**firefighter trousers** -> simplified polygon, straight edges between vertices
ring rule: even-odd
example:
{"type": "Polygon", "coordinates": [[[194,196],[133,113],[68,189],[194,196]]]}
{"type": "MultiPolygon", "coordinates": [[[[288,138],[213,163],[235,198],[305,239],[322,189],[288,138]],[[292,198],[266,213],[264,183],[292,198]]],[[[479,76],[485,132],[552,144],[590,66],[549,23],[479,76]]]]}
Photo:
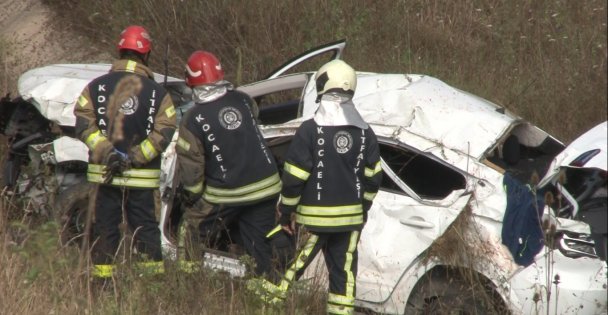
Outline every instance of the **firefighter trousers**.
{"type": "Polygon", "coordinates": [[[121,241],[121,232],[119,226],[123,220],[123,206],[124,208],[124,218],[130,231],[133,235],[137,252],[146,256],[148,260],[162,261],[162,254],[159,228],[157,218],[157,213],[160,208],[160,200],[158,191],[153,189],[133,189],[104,185],[97,185],[94,204],[95,217],[95,238],[92,251],[94,265],[105,265],[112,264],[121,241]]]}
{"type": "MultiPolygon", "coordinates": [[[[272,274],[272,252],[270,241],[266,239],[266,234],[273,228],[275,221],[275,215],[276,197],[252,204],[236,206],[228,205],[212,205],[205,202],[198,202],[200,209],[187,208],[185,215],[190,236],[186,238],[192,243],[192,249],[197,249],[196,244],[200,244],[205,247],[218,249],[221,238],[228,238],[230,243],[242,244],[246,253],[254,259],[256,265],[254,271],[255,275],[272,274]],[[238,229],[238,233],[233,232],[238,229]]],[[[196,258],[196,254],[189,256],[196,258]]]]}
{"type": "Polygon", "coordinates": [[[331,232],[323,233],[311,232],[309,237],[297,254],[295,259],[286,272],[284,278],[278,287],[281,291],[286,292],[291,282],[300,278],[306,268],[314,259],[317,254],[322,250],[329,273],[329,293],[327,301],[327,314],[354,314],[355,286],[358,261],[358,254],[357,247],[360,235],[360,231],[346,231],[344,232],[331,232]]]}

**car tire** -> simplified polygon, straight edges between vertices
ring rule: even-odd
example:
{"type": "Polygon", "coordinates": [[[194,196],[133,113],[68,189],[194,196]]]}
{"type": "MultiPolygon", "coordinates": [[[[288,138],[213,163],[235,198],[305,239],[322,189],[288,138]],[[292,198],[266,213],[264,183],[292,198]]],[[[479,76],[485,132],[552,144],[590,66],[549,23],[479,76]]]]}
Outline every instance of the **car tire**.
{"type": "Polygon", "coordinates": [[[404,314],[461,314],[465,315],[472,314],[508,314],[503,305],[502,301],[497,293],[480,282],[473,282],[469,280],[464,280],[463,276],[452,273],[445,273],[422,279],[415,287],[408,301],[404,314]]]}
{"type": "Polygon", "coordinates": [[[70,186],[56,197],[55,202],[55,217],[60,227],[60,236],[62,245],[73,244],[79,244],[87,229],[87,219],[89,204],[89,198],[91,191],[92,185],[86,182],[70,186]]]}

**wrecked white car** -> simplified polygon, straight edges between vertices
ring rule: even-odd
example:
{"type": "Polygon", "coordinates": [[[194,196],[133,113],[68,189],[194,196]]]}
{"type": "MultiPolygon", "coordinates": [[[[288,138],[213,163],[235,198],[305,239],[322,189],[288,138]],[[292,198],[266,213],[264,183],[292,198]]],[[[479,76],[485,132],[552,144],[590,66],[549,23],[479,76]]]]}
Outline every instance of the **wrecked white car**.
{"type": "MultiPolygon", "coordinates": [[[[552,160],[564,149],[563,144],[538,128],[495,104],[450,86],[434,78],[422,75],[358,73],[358,88],[352,101],[379,137],[384,180],[371,210],[359,244],[359,268],[357,280],[357,307],[382,314],[433,313],[447,304],[451,310],[463,313],[566,314],[598,314],[607,311],[607,264],[597,254],[591,235],[594,231],[574,209],[554,204],[546,205],[545,191],[557,194],[564,186],[550,174],[542,182],[544,190],[532,189],[528,183],[548,170],[552,160]]],[[[15,189],[42,204],[47,201],[32,192],[35,186],[58,194],[58,200],[73,200],[66,205],[54,203],[62,223],[77,232],[78,215],[86,206],[86,195],[75,198],[61,198],[81,183],[86,165],[86,146],[73,139],[56,135],[69,134],[73,122],[72,109],[79,92],[87,82],[105,71],[109,65],[55,65],[32,70],[21,77],[19,86],[22,99],[16,100],[11,118],[22,108],[31,106],[47,125],[59,125],[62,132],[32,128],[28,135],[15,136],[19,157],[30,165],[52,165],[53,180],[48,180],[48,173],[13,175],[15,189]],[[30,158],[25,152],[24,145],[30,149],[30,158]],[[45,185],[33,185],[37,180],[45,185]]],[[[340,56],[345,43],[339,42],[302,54],[264,80],[239,87],[258,101],[263,133],[279,165],[297,127],[316,110],[314,72],[284,74],[289,68],[319,53],[328,52],[340,56]]],[[[173,202],[175,153],[171,146],[164,154],[161,184],[164,204],[161,225],[167,257],[179,257],[179,207],[173,202]]],[[[245,268],[231,254],[214,252],[204,263],[242,276],[245,268]]],[[[187,89],[180,79],[169,78],[167,87],[183,110],[188,109],[187,89]]],[[[321,257],[308,269],[305,278],[322,279],[321,257]]],[[[15,130],[15,119],[7,119],[5,132],[15,130]]],[[[596,156],[607,156],[604,150],[596,156]]]]}

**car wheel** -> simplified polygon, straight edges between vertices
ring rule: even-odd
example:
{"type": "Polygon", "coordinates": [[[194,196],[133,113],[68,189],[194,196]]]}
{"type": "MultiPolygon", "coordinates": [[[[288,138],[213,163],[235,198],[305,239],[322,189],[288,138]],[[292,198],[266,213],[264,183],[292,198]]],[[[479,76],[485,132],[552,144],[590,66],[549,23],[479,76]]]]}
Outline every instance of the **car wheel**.
{"type": "Polygon", "coordinates": [[[61,242],[63,245],[70,244],[79,244],[86,231],[86,225],[89,203],[89,198],[91,190],[91,185],[85,182],[71,186],[62,192],[56,197],[55,204],[55,216],[61,229],[61,242]]]}
{"type": "Polygon", "coordinates": [[[483,284],[484,281],[477,281],[470,279],[464,279],[463,276],[450,273],[436,275],[423,279],[420,283],[416,285],[408,301],[404,314],[460,314],[464,315],[487,314],[508,314],[504,307],[499,295],[490,288],[483,284]]]}

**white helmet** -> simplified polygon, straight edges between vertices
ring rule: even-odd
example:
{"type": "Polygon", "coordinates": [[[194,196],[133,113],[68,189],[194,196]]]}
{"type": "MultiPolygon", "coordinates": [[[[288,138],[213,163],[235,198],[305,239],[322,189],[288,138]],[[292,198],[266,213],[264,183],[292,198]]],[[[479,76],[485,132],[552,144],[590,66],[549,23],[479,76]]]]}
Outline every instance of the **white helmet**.
{"type": "Polygon", "coordinates": [[[356,88],[357,82],[356,74],[354,69],[342,60],[335,59],[323,65],[317,72],[315,76],[317,92],[317,102],[319,102],[322,95],[328,92],[337,92],[342,94],[346,94],[352,97],[354,94],[356,88]]]}

